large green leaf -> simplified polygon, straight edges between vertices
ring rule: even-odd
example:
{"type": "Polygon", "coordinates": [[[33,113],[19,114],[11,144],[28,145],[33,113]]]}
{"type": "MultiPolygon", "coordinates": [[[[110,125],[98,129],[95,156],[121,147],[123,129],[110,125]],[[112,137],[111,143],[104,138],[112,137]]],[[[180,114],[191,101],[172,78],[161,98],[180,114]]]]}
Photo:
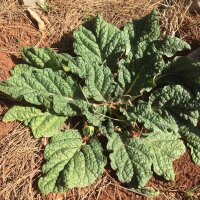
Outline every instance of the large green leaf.
{"type": "Polygon", "coordinates": [[[158,40],[159,38],[159,25],[157,15],[157,11],[153,11],[150,15],[138,20],[132,22],[127,24],[124,29],[125,35],[128,35],[130,39],[131,49],[125,56],[126,57],[119,62],[118,80],[124,89],[126,95],[138,96],[144,91],[150,91],[156,84],[156,78],[166,66],[163,59],[163,55],[170,57],[179,51],[190,49],[190,45],[178,38],[172,37],[167,37],[162,40],[158,40]]]}
{"type": "Polygon", "coordinates": [[[124,28],[124,32],[127,44],[129,47],[128,51],[126,50],[125,54],[125,58],[119,62],[118,79],[125,91],[127,96],[128,94],[136,96],[141,94],[141,92],[145,90],[149,91],[155,85],[154,80],[155,75],[160,71],[160,67],[162,67],[163,63],[162,56],[159,56],[158,53],[153,52],[152,45],[151,41],[157,40],[160,36],[160,32],[158,14],[155,9],[152,13],[138,20],[134,20],[128,23],[124,28]]]}
{"type": "Polygon", "coordinates": [[[180,83],[180,80],[187,85],[189,85],[194,88],[194,84],[198,84],[196,85],[200,86],[200,62],[195,61],[187,57],[177,57],[168,63],[166,68],[162,71],[161,75],[157,78],[159,83],[167,83],[171,81],[177,83],[178,80],[180,83]]]}
{"type": "Polygon", "coordinates": [[[147,146],[143,145],[142,141],[138,138],[131,138],[125,137],[123,132],[123,134],[121,138],[119,134],[118,134],[114,132],[110,137],[108,140],[108,144],[107,146],[108,150],[113,152],[110,155],[111,162],[111,166],[116,172],[119,180],[124,183],[124,182],[129,183],[133,182],[137,182],[140,187],[142,187],[146,185],[147,181],[151,178],[152,174],[151,168],[152,162],[152,158],[153,154],[149,150],[147,146]]]}
{"type": "Polygon", "coordinates": [[[72,73],[76,74],[81,78],[85,80],[85,86],[83,87],[83,91],[85,95],[87,98],[91,98],[97,101],[106,101],[110,100],[114,93],[114,91],[116,84],[114,80],[114,77],[110,69],[106,66],[104,66],[100,65],[96,62],[89,63],[89,62],[83,60],[83,58],[74,58],[69,55],[65,54],[64,56],[63,54],[63,58],[68,64],[69,69],[72,73]]]}
{"type": "Polygon", "coordinates": [[[165,111],[174,118],[176,119],[176,123],[187,123],[192,124],[196,126],[198,122],[200,114],[199,112],[200,110],[198,101],[198,97],[190,91],[179,85],[176,85],[172,86],[167,86],[161,89],[160,89],[150,95],[149,99],[149,103],[155,112],[160,112],[165,111]]]}
{"type": "Polygon", "coordinates": [[[25,123],[25,125],[29,125],[31,127],[33,134],[36,138],[41,137],[43,136],[48,137],[55,135],[61,128],[64,124],[66,117],[54,115],[49,113],[50,112],[41,112],[41,110],[34,107],[20,106],[13,106],[12,108],[7,111],[3,118],[3,122],[5,122],[17,120],[25,123]]]}
{"type": "MultiPolygon", "coordinates": [[[[102,98],[107,95],[111,96],[109,88],[106,88],[106,85],[100,82],[92,80],[90,76],[87,88],[86,85],[83,89],[69,76],[62,72],[55,72],[50,69],[38,69],[36,70],[28,70],[22,73],[21,72],[17,73],[6,81],[0,84],[0,90],[14,98],[23,99],[30,103],[37,105],[44,105],[47,109],[52,110],[56,113],[67,117],[79,115],[85,115],[89,123],[96,126],[103,120],[106,111],[106,107],[98,105],[95,107],[87,101],[83,99],[85,94],[89,98],[91,94],[98,99],[98,95],[102,98]],[[96,88],[97,86],[100,91],[96,88]],[[97,85],[95,88],[95,84],[97,85]]],[[[109,79],[105,79],[104,83],[108,83],[109,79]]],[[[105,72],[105,77],[109,77],[107,75],[105,72]]]]}
{"type": "Polygon", "coordinates": [[[196,164],[200,165],[200,129],[196,127],[187,126],[186,128],[186,126],[182,126],[180,129],[180,133],[182,137],[185,141],[187,146],[190,148],[190,152],[192,157],[192,159],[196,164]]]}
{"type": "Polygon", "coordinates": [[[96,137],[91,138],[88,144],[84,144],[81,138],[80,133],[76,130],[69,130],[63,133],[60,133],[53,137],[50,144],[47,145],[45,149],[45,156],[46,162],[43,166],[44,177],[41,177],[38,184],[40,191],[44,194],[63,192],[68,188],[81,187],[87,186],[93,183],[96,179],[102,175],[106,161],[105,157],[104,157],[102,152],[102,148],[96,137]]]}
{"type": "MultiPolygon", "coordinates": [[[[140,95],[144,91],[150,91],[156,84],[156,79],[159,74],[164,72],[168,67],[165,63],[163,59],[163,54],[170,57],[174,55],[178,51],[189,49],[190,45],[178,38],[168,37],[161,41],[157,40],[150,42],[146,42],[146,41],[138,43],[126,57],[119,62],[119,68],[118,77],[119,81],[126,91],[126,95],[130,95],[135,96],[140,95]]],[[[170,70],[171,74],[174,70],[170,70]]],[[[177,66],[180,66],[180,62],[177,66]]],[[[190,63],[190,67],[191,65],[193,63],[190,63]]]]}
{"type": "Polygon", "coordinates": [[[154,107],[151,107],[148,103],[140,101],[137,106],[133,107],[126,111],[122,109],[122,111],[129,121],[133,121],[135,122],[137,121],[141,123],[144,123],[145,128],[146,128],[155,132],[156,133],[158,133],[169,134],[170,132],[174,132],[172,133],[176,134],[178,133],[178,127],[174,118],[164,111],[165,112],[157,112],[154,107]]]}
{"type": "Polygon", "coordinates": [[[34,67],[39,68],[50,68],[54,70],[57,70],[62,69],[62,65],[60,57],[51,49],[49,48],[45,48],[27,47],[23,47],[22,50],[22,57],[26,63],[34,67]]]}
{"type": "Polygon", "coordinates": [[[119,57],[122,52],[123,54],[126,50],[126,39],[125,34],[116,27],[106,22],[98,15],[94,20],[94,27],[89,30],[82,26],[74,34],[75,42],[74,44],[75,52],[79,57],[74,58],[67,54],[62,54],[63,63],[68,63],[66,64],[71,72],[77,74],[81,78],[85,80],[86,87],[83,88],[86,98],[92,98],[97,101],[106,101],[111,100],[111,96],[113,96],[116,85],[113,74],[112,75],[111,71],[116,71],[115,67],[119,57]]]}
{"type": "Polygon", "coordinates": [[[144,126],[155,133],[165,133],[169,134],[172,133],[176,135],[180,134],[185,141],[187,145],[191,150],[191,154],[193,159],[195,163],[200,164],[200,139],[199,128],[197,128],[197,122],[198,124],[200,114],[199,113],[200,109],[199,104],[199,96],[179,85],[173,85],[171,86],[167,86],[154,92],[150,95],[148,103],[140,101],[138,105],[126,111],[122,109],[123,113],[126,115],[128,120],[133,121],[138,121],[144,123],[144,126]],[[181,128],[177,127],[180,126],[181,128]]]}
{"type": "Polygon", "coordinates": [[[191,49],[190,45],[186,42],[178,38],[170,36],[167,37],[162,40],[155,41],[154,44],[156,48],[156,52],[157,50],[159,53],[168,57],[171,57],[176,53],[180,51],[186,50],[190,50],[191,49]]]}
{"type": "Polygon", "coordinates": [[[115,84],[113,76],[109,68],[101,66],[100,67],[97,63],[93,63],[92,67],[90,67],[90,70],[85,81],[86,85],[83,89],[84,89],[84,92],[88,98],[92,98],[97,101],[102,101],[111,100],[115,88],[115,84]]]}
{"type": "Polygon", "coordinates": [[[153,166],[153,171],[158,175],[162,176],[167,180],[175,180],[175,176],[173,168],[173,164],[172,161],[179,158],[179,157],[185,153],[185,148],[184,144],[177,136],[172,133],[166,134],[162,134],[153,133],[155,134],[150,134],[145,137],[142,138],[143,142],[149,146],[149,149],[151,149],[153,153],[153,158],[152,162],[153,166]]]}
{"type": "Polygon", "coordinates": [[[72,102],[81,95],[81,91],[74,80],[73,81],[71,77],[67,77],[64,73],[60,73],[54,72],[50,69],[39,69],[35,71],[30,70],[24,73],[17,75],[13,76],[6,81],[2,82],[0,85],[0,90],[6,94],[7,94],[14,98],[27,101],[28,102],[37,105],[43,105],[49,109],[53,109],[56,113],[63,114],[67,116],[71,116],[77,114],[77,106],[72,102]]]}
{"type": "Polygon", "coordinates": [[[130,42],[131,46],[135,46],[134,45],[144,41],[152,41],[158,39],[160,35],[159,19],[157,10],[154,10],[152,13],[142,18],[137,20],[133,20],[132,22],[127,23],[127,24],[124,28],[124,32],[128,35],[130,42]]]}
{"type": "Polygon", "coordinates": [[[18,120],[25,123],[26,124],[28,124],[32,118],[37,117],[44,114],[41,110],[34,107],[22,106],[13,106],[13,107],[9,109],[6,113],[3,118],[3,122],[14,121],[14,120],[18,120]]]}
{"type": "Polygon", "coordinates": [[[148,43],[145,41],[138,44],[127,57],[126,57],[119,62],[119,81],[122,85],[124,88],[126,96],[127,95],[135,96],[140,95],[145,91],[149,91],[156,85],[155,80],[156,75],[158,75],[165,66],[165,64],[162,55],[158,53],[159,52],[153,50],[153,47],[151,43],[148,43]]]}
{"type": "Polygon", "coordinates": [[[167,86],[152,93],[150,97],[148,103],[140,101],[137,106],[131,108],[127,111],[122,110],[129,120],[142,122],[147,129],[151,129],[157,131],[161,128],[161,130],[166,130],[163,132],[169,132],[173,131],[174,133],[178,133],[178,125],[176,124],[188,123],[196,126],[199,119],[199,113],[198,98],[190,92],[185,89],[179,85],[173,86],[167,86]]]}
{"type": "Polygon", "coordinates": [[[19,64],[17,65],[10,71],[11,75],[17,75],[22,74],[28,71],[37,70],[37,69],[27,64],[19,64]]]}
{"type": "Polygon", "coordinates": [[[100,65],[104,65],[103,64],[108,66],[112,69],[114,69],[116,62],[120,55],[120,54],[125,52],[126,50],[126,38],[124,32],[119,30],[116,26],[110,24],[105,21],[98,15],[94,20],[94,23],[92,24],[92,28],[88,29],[82,26],[80,26],[78,30],[74,32],[75,43],[74,44],[75,53],[79,56],[83,57],[85,61],[86,59],[91,65],[94,61],[100,65]]]}
{"type": "Polygon", "coordinates": [[[126,132],[118,133],[114,132],[110,127],[107,131],[106,135],[108,139],[108,144],[107,146],[108,150],[112,152],[110,155],[111,162],[111,166],[116,172],[120,181],[133,184],[137,183],[138,187],[144,187],[148,181],[151,177],[153,172],[163,177],[168,180],[175,180],[175,175],[173,169],[172,161],[176,159],[185,152],[185,148],[183,142],[179,140],[178,136],[171,133],[166,134],[160,133],[153,133],[145,134],[140,137],[132,137],[126,132]],[[152,170],[153,165],[153,171],[152,170]]]}

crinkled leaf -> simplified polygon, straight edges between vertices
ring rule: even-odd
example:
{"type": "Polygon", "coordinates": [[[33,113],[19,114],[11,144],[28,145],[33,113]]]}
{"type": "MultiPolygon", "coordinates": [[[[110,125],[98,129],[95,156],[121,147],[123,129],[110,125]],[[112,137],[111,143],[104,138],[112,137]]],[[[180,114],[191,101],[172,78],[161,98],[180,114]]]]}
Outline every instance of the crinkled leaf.
{"type": "Polygon", "coordinates": [[[93,183],[96,179],[102,175],[106,161],[105,157],[103,155],[101,146],[96,137],[91,138],[88,144],[84,144],[81,138],[80,133],[76,130],[69,130],[63,133],[60,133],[53,137],[50,143],[46,146],[45,151],[45,156],[46,162],[43,166],[44,177],[41,177],[38,184],[40,191],[44,194],[63,192],[68,188],[81,187],[87,186],[93,183]]]}
{"type": "Polygon", "coordinates": [[[81,100],[77,101],[75,101],[74,104],[76,104],[79,108],[81,110],[81,114],[85,116],[86,117],[89,124],[95,126],[99,126],[105,119],[106,114],[107,110],[107,107],[104,105],[90,104],[89,102],[81,100]]]}
{"type": "Polygon", "coordinates": [[[33,133],[33,134],[36,138],[41,137],[50,137],[56,134],[56,131],[61,129],[63,126],[66,119],[66,117],[61,116],[53,115],[47,112],[44,113],[44,114],[34,118],[29,122],[29,124],[33,133]]]}
{"type": "Polygon", "coordinates": [[[153,158],[152,162],[153,166],[153,171],[158,175],[162,176],[167,180],[175,180],[175,176],[173,168],[173,164],[172,161],[179,158],[181,155],[185,153],[185,147],[183,143],[179,138],[178,140],[179,137],[173,133],[164,134],[160,134],[154,133],[156,134],[148,134],[146,137],[142,138],[143,142],[147,144],[151,149],[153,153],[153,158]]]}
{"type": "Polygon", "coordinates": [[[179,85],[174,85],[176,86],[167,86],[152,93],[150,97],[149,98],[149,103],[154,111],[162,113],[161,112],[161,110],[165,111],[174,118],[175,118],[178,123],[185,121],[185,123],[189,123],[194,125],[195,126],[197,125],[199,118],[200,115],[199,110],[200,112],[198,101],[198,97],[195,95],[190,91],[179,85]]]}
{"type": "Polygon", "coordinates": [[[85,95],[87,98],[91,98],[97,101],[103,101],[110,100],[113,95],[116,83],[115,83],[113,74],[112,73],[110,69],[106,66],[102,66],[95,62],[90,63],[85,61],[81,58],[76,59],[66,54],[62,58],[66,60],[64,61],[68,61],[68,66],[71,72],[78,75],[79,77],[84,79],[85,81],[85,87],[83,87],[83,91],[85,95]]]}
{"type": "Polygon", "coordinates": [[[152,175],[152,166],[155,173],[161,176],[168,180],[174,180],[175,176],[173,169],[172,161],[176,159],[185,152],[185,148],[183,142],[177,138],[179,137],[171,133],[166,134],[160,133],[156,133],[144,135],[140,138],[133,137],[128,137],[128,133],[117,133],[113,131],[107,134],[108,139],[108,143],[107,147],[109,151],[113,151],[110,155],[111,162],[111,166],[116,172],[120,181],[128,183],[133,183],[137,182],[139,187],[144,187],[152,175]]]}
{"type": "Polygon", "coordinates": [[[142,187],[146,185],[147,181],[151,178],[152,174],[151,168],[152,154],[149,150],[142,142],[139,138],[131,138],[125,137],[125,133],[121,134],[118,134],[114,132],[110,133],[110,137],[108,139],[107,149],[112,152],[110,155],[111,162],[111,166],[116,172],[119,180],[124,183],[137,182],[140,187],[142,187]]]}
{"type": "Polygon", "coordinates": [[[60,130],[62,126],[63,126],[66,119],[66,117],[54,115],[49,113],[50,112],[41,112],[41,110],[33,107],[17,106],[13,106],[12,108],[8,110],[6,114],[4,115],[3,120],[5,122],[17,120],[25,123],[25,125],[30,125],[31,128],[34,136],[37,138],[43,136],[48,137],[52,136],[56,134],[58,130],[60,130]]]}
{"type": "Polygon", "coordinates": [[[88,109],[84,109],[83,112],[84,116],[85,115],[87,119],[89,124],[91,124],[95,126],[97,126],[101,125],[101,123],[105,120],[107,108],[106,106],[100,106],[96,107],[97,108],[93,107],[88,109]]]}
{"type": "Polygon", "coordinates": [[[140,101],[137,106],[133,107],[126,111],[122,109],[122,111],[129,121],[137,121],[141,123],[144,123],[145,128],[146,128],[155,132],[156,133],[161,133],[168,134],[171,132],[173,132],[175,134],[179,133],[178,132],[178,127],[176,123],[176,122],[172,116],[168,115],[168,113],[164,111],[160,113],[155,110],[153,106],[152,108],[148,103],[140,101]]]}
{"type": "Polygon", "coordinates": [[[73,104],[73,100],[79,97],[81,93],[76,83],[72,78],[60,73],[54,72],[50,69],[43,69],[39,70],[33,71],[28,71],[22,74],[17,75],[12,77],[5,81],[0,84],[0,90],[6,94],[7,94],[14,98],[19,99],[23,99],[28,102],[37,105],[44,105],[47,109],[52,109],[59,114],[64,114],[65,112],[66,116],[71,116],[77,114],[77,106],[73,104]]]}
{"type": "Polygon", "coordinates": [[[122,85],[124,87],[125,93],[126,95],[130,95],[135,96],[140,95],[144,91],[149,91],[156,85],[155,82],[155,78],[165,66],[162,55],[158,53],[153,51],[153,47],[150,43],[146,43],[146,41],[139,43],[127,57],[119,62],[119,72],[118,78],[119,76],[119,81],[122,85]]]}
{"type": "Polygon", "coordinates": [[[159,41],[159,22],[156,10],[149,15],[143,18],[132,22],[127,24],[124,29],[124,32],[129,35],[131,47],[131,51],[119,62],[118,80],[124,89],[126,95],[138,96],[144,91],[150,91],[156,84],[156,78],[166,66],[163,59],[163,55],[170,57],[174,55],[177,51],[181,51],[186,49],[190,49],[190,45],[178,38],[172,37],[168,37],[163,40],[159,41]]]}
{"type": "Polygon", "coordinates": [[[165,38],[164,39],[159,41],[159,40],[154,42],[156,49],[159,53],[168,57],[171,57],[176,53],[180,51],[186,50],[190,50],[191,49],[190,45],[186,42],[180,39],[175,37],[170,36],[165,38]]]}
{"type": "Polygon", "coordinates": [[[98,16],[94,19],[94,23],[92,25],[92,30],[90,30],[82,26],[79,27],[78,31],[75,31],[74,34],[75,41],[74,46],[75,52],[77,55],[82,57],[91,64],[94,62],[98,63],[100,65],[108,65],[112,70],[115,66],[116,62],[120,55],[120,54],[125,52],[126,50],[126,38],[123,32],[119,30],[116,26],[110,24],[105,21],[99,16],[98,16]]]}
{"type": "Polygon", "coordinates": [[[88,97],[86,98],[92,98],[97,101],[102,101],[111,100],[115,88],[115,84],[113,76],[109,68],[97,65],[97,63],[93,63],[93,67],[91,67],[89,72],[85,81],[86,85],[83,89],[84,90],[84,94],[88,97]]]}
{"type": "Polygon", "coordinates": [[[176,57],[175,59],[168,63],[167,67],[163,70],[160,76],[157,81],[160,83],[167,83],[172,80],[172,81],[176,83],[178,80],[180,83],[180,80],[186,84],[187,85],[191,85],[193,88],[195,83],[196,84],[199,86],[200,86],[200,62],[195,61],[187,57],[176,57]],[[174,79],[172,78],[175,77],[174,79]]]}
{"type": "Polygon", "coordinates": [[[187,123],[192,124],[196,126],[199,118],[198,98],[195,100],[196,97],[191,93],[179,85],[174,86],[167,86],[152,93],[150,97],[148,103],[140,101],[137,106],[131,108],[127,111],[122,110],[129,120],[142,122],[146,128],[152,130],[160,132],[160,131],[164,130],[165,133],[173,131],[174,133],[178,133],[178,127],[177,123],[179,124],[184,122],[187,123]]]}
{"type": "Polygon", "coordinates": [[[160,35],[159,19],[157,10],[154,10],[152,13],[142,18],[137,20],[133,20],[132,22],[126,23],[128,24],[124,27],[124,31],[129,37],[131,46],[132,46],[141,42],[146,41],[152,41],[158,39],[160,35]]]}
{"type": "Polygon", "coordinates": [[[43,114],[41,110],[34,107],[18,106],[13,106],[13,107],[9,109],[6,113],[3,118],[3,122],[7,122],[11,121],[18,120],[22,122],[25,122],[27,124],[32,118],[37,117],[42,114],[43,114]]]}
{"type": "Polygon", "coordinates": [[[88,107],[89,107],[87,102],[79,99],[81,96],[81,92],[74,81],[69,77],[65,74],[60,71],[56,72],[51,71],[50,69],[42,71],[38,69],[36,75],[32,70],[22,75],[11,78],[12,80],[7,82],[2,83],[2,90],[12,93],[9,93],[11,96],[16,94],[22,96],[18,96],[18,98],[25,98],[28,102],[41,105],[45,105],[49,109],[53,109],[54,112],[67,116],[82,115],[81,110],[84,106],[90,116],[88,119],[91,118],[89,121],[93,120],[93,124],[98,123],[103,119],[101,115],[98,119],[97,114],[89,113],[88,107]],[[17,85],[13,85],[13,78],[17,85]],[[19,94],[17,90],[21,90],[22,94],[19,94]],[[64,98],[64,93],[70,97],[65,96],[64,98]],[[23,84],[27,84],[25,88],[23,84]],[[28,93],[31,93],[29,98],[28,93]],[[44,77],[45,81],[42,80],[44,77]],[[25,90],[23,92],[22,88],[25,90]],[[94,121],[96,117],[96,122],[94,121]],[[20,87],[17,87],[18,84],[20,87]],[[37,98],[36,100],[33,98],[37,98]],[[92,117],[95,116],[95,118],[92,117]],[[33,83],[33,88],[32,86],[33,83]],[[16,91],[15,89],[16,86],[16,91]]]}
{"type": "Polygon", "coordinates": [[[183,139],[185,140],[186,144],[190,149],[190,154],[191,152],[192,159],[196,164],[200,165],[200,129],[196,127],[188,127],[184,126],[180,128],[180,133],[183,139]]]}
{"type": "Polygon", "coordinates": [[[19,64],[17,65],[10,71],[11,75],[19,75],[24,73],[28,71],[35,70],[37,69],[27,64],[19,64]]]}
{"type": "Polygon", "coordinates": [[[62,64],[60,58],[59,60],[59,56],[51,49],[49,48],[45,48],[27,47],[23,47],[22,50],[22,56],[25,62],[30,65],[37,68],[50,68],[54,70],[57,70],[62,69],[62,64]]]}
{"type": "Polygon", "coordinates": [[[125,45],[123,32],[122,32],[114,26],[107,23],[108,22],[103,21],[101,17],[97,16],[95,20],[96,27],[95,32],[90,31],[84,27],[80,27],[80,29],[74,34],[75,42],[74,46],[76,54],[82,58],[73,58],[69,55],[65,54],[63,56],[63,62],[68,62],[67,67],[68,66],[71,72],[77,74],[81,78],[85,79],[85,84],[87,85],[83,88],[86,98],[92,98],[97,101],[103,101],[110,100],[114,92],[116,85],[113,74],[111,73],[111,69],[115,66],[121,52],[125,52],[125,45]]]}
{"type": "Polygon", "coordinates": [[[157,40],[159,38],[160,34],[159,22],[158,13],[155,9],[151,14],[140,19],[128,23],[124,28],[125,39],[129,38],[130,41],[126,40],[128,44],[130,50],[125,52],[125,58],[120,61],[119,64],[118,75],[118,79],[125,91],[125,95],[131,95],[136,96],[141,94],[144,90],[149,91],[155,85],[154,81],[154,77],[160,72],[163,67],[164,63],[161,56],[158,52],[154,52],[152,48],[153,48],[151,41],[157,40]]]}

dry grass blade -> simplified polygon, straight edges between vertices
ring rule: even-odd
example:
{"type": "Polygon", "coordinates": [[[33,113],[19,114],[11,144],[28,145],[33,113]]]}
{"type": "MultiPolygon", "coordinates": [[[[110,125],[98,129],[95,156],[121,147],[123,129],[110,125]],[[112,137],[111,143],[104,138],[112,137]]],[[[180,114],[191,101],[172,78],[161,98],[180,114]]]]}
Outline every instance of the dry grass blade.
{"type": "Polygon", "coordinates": [[[38,192],[34,189],[33,184],[35,184],[35,178],[40,172],[41,168],[41,164],[43,157],[41,142],[37,140],[30,136],[30,132],[28,129],[18,125],[13,130],[0,140],[0,175],[1,173],[0,182],[0,196],[2,200],[15,199],[31,199],[35,199],[35,197],[38,192]]]}
{"type": "Polygon", "coordinates": [[[162,5],[164,6],[164,9],[161,15],[161,25],[163,36],[170,35],[177,35],[182,38],[188,41],[188,42],[192,42],[195,40],[199,40],[200,38],[200,15],[196,14],[195,16],[189,13],[189,10],[190,4],[185,4],[184,1],[177,0],[171,1],[173,3],[168,3],[170,2],[169,0],[165,0],[162,5]]]}
{"type": "Polygon", "coordinates": [[[162,14],[162,20],[161,18],[162,24],[163,34],[166,35],[173,35],[173,36],[182,28],[184,20],[188,15],[189,5],[185,6],[184,2],[179,0],[174,0],[172,6],[169,2],[169,0],[165,0],[163,5],[165,8],[162,14]]]}
{"type": "Polygon", "coordinates": [[[50,12],[46,14],[47,21],[46,26],[46,30],[42,35],[37,28],[37,25],[29,19],[27,14],[23,7],[20,7],[17,0],[3,0],[0,4],[0,44],[1,50],[7,53],[12,53],[18,56],[21,47],[26,45],[46,47],[52,47],[58,49],[61,51],[71,50],[72,45],[71,38],[71,32],[84,22],[89,18],[99,13],[108,21],[120,27],[124,25],[128,21],[132,19],[139,18],[150,12],[155,7],[160,4],[163,0],[126,0],[128,1],[120,0],[100,0],[96,1],[92,0],[76,0],[72,1],[56,0],[50,2],[50,12]]]}
{"type": "Polygon", "coordinates": [[[54,47],[59,48],[59,50],[63,50],[70,49],[72,45],[69,45],[69,37],[72,31],[78,27],[81,24],[87,20],[92,16],[94,16],[98,13],[101,13],[105,20],[114,24],[120,27],[124,25],[127,22],[132,19],[139,18],[144,15],[148,13],[162,1],[160,0],[143,0],[139,1],[135,0],[126,0],[128,1],[120,0],[101,0],[97,1],[89,0],[82,0],[66,1],[59,0],[51,2],[50,6],[52,10],[49,14],[49,19],[50,23],[45,34],[41,38],[36,45],[42,45],[45,40],[45,45],[49,46],[53,44],[54,47]]]}
{"type": "Polygon", "coordinates": [[[164,35],[168,34],[172,35],[177,34],[186,39],[190,38],[199,39],[200,28],[198,17],[193,18],[193,17],[188,11],[188,6],[186,6],[179,0],[175,0],[172,5],[168,4],[169,0],[126,0],[128,1],[120,0],[101,0],[97,1],[89,0],[78,0],[70,1],[56,0],[50,2],[50,10],[44,18],[46,29],[43,34],[37,29],[37,25],[29,19],[27,14],[23,7],[20,7],[17,0],[2,0],[0,7],[0,42],[1,50],[8,53],[12,53],[19,56],[19,51],[22,46],[28,45],[46,47],[52,47],[61,51],[72,50],[72,40],[71,36],[73,31],[81,24],[99,12],[104,18],[104,19],[120,27],[124,25],[128,20],[139,18],[151,12],[152,9],[163,4],[165,8],[162,15],[161,22],[164,35]]]}
{"type": "Polygon", "coordinates": [[[114,179],[106,172],[105,172],[102,178],[98,179],[95,183],[90,186],[84,188],[72,189],[65,193],[60,195],[61,194],[55,195],[57,194],[51,194],[45,197],[45,199],[52,200],[110,200],[117,199],[122,200],[122,199],[126,200],[131,199],[145,200],[149,199],[142,194],[137,194],[132,192],[121,186],[119,182],[114,179]]]}

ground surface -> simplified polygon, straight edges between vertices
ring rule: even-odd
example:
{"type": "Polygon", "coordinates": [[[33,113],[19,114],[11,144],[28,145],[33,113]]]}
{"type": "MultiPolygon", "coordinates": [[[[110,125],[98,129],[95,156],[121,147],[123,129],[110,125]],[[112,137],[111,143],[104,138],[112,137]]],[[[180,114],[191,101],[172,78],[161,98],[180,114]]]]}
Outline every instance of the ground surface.
{"type": "MultiPolygon", "coordinates": [[[[50,1],[50,9],[49,13],[43,13],[43,19],[46,25],[46,30],[42,33],[38,30],[37,23],[29,18],[26,9],[20,6],[16,0],[1,0],[0,5],[0,80],[6,80],[9,76],[9,71],[16,63],[20,62],[20,47],[27,45],[45,47],[51,47],[60,52],[70,51],[72,47],[71,33],[80,24],[85,21],[88,17],[97,13],[101,13],[105,19],[120,27],[131,19],[141,17],[148,13],[159,4],[165,2],[160,0],[125,0],[101,0],[97,1],[91,0],[58,0],[50,1]]],[[[29,130],[18,123],[9,123],[5,124],[0,121],[0,199],[10,200],[19,199],[54,199],[58,200],[65,199],[83,200],[81,199],[118,200],[138,200],[147,199],[147,198],[129,191],[119,184],[117,180],[110,176],[105,172],[104,176],[93,185],[84,189],[72,190],[63,195],[50,195],[46,197],[40,195],[37,189],[36,184],[37,177],[39,176],[43,159],[43,151],[46,140],[37,140],[33,139],[29,130]]],[[[200,167],[193,164],[187,151],[179,160],[174,161],[174,167],[176,174],[176,182],[166,182],[157,177],[153,177],[147,185],[161,191],[160,197],[154,198],[159,200],[166,199],[200,199],[200,190],[198,190],[200,183],[200,167]]],[[[189,42],[194,49],[200,46],[200,16],[186,13],[186,8],[180,4],[176,4],[171,7],[167,6],[161,18],[163,34],[175,34],[189,42]]],[[[0,116],[2,117],[5,111],[13,104],[3,99],[0,102],[0,116]]]]}

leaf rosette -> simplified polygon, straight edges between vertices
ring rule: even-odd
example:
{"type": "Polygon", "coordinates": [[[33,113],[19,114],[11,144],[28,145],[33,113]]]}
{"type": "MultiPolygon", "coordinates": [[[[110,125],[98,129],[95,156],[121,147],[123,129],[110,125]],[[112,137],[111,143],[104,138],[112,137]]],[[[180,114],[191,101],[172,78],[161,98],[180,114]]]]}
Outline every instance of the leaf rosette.
{"type": "Polygon", "coordinates": [[[50,142],[45,148],[45,163],[42,170],[43,174],[38,183],[40,191],[45,194],[64,192],[68,189],[87,186],[94,183],[96,179],[102,176],[106,162],[105,155],[109,155],[112,169],[116,172],[118,179],[130,186],[135,186],[134,190],[145,191],[149,194],[158,193],[145,186],[154,173],[168,180],[175,180],[175,174],[173,168],[173,161],[179,158],[188,146],[190,150],[192,159],[196,164],[200,164],[200,131],[197,125],[200,117],[200,63],[178,54],[182,51],[190,50],[190,45],[181,39],[169,36],[161,39],[160,33],[158,11],[154,9],[152,13],[140,19],[131,21],[121,29],[105,21],[98,15],[84,25],[80,26],[74,33],[74,54],[70,55],[66,53],[59,54],[48,48],[23,47],[22,54],[25,63],[16,65],[11,72],[11,76],[8,80],[0,82],[0,92],[15,101],[15,105],[4,115],[3,120],[5,122],[16,120],[20,121],[31,128],[33,134],[36,138],[43,137],[51,137],[50,142]],[[65,123],[72,122],[74,118],[79,119],[79,129],[66,129],[65,123]],[[107,145],[102,145],[102,141],[104,142],[107,137],[107,145]],[[136,137],[133,132],[139,133],[136,137]]]}

